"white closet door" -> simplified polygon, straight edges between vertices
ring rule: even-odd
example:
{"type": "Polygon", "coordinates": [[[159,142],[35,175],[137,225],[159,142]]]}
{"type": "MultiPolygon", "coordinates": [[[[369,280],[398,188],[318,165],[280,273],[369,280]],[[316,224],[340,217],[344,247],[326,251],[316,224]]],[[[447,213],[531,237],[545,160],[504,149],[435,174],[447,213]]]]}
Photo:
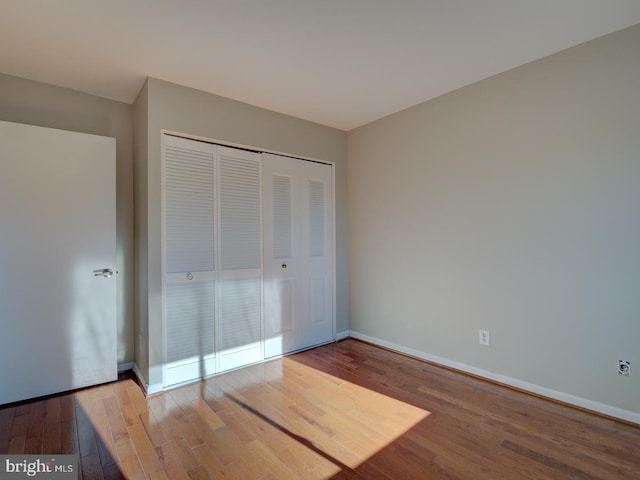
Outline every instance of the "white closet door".
{"type": "Polygon", "coordinates": [[[215,337],[214,333],[216,274],[215,249],[215,147],[211,144],[165,135],[163,152],[164,180],[164,293],[165,357],[164,384],[166,386],[211,375],[216,372],[215,337]]]}
{"type": "Polygon", "coordinates": [[[219,236],[220,254],[218,322],[218,339],[219,371],[225,371],[262,360],[261,328],[262,318],[262,262],[261,181],[261,154],[231,148],[217,147],[219,171],[219,236]]]}
{"type": "Polygon", "coordinates": [[[264,276],[265,358],[276,356],[331,341],[334,335],[333,304],[333,271],[332,166],[269,154],[263,154],[263,200],[264,222],[264,276]]]}
{"type": "Polygon", "coordinates": [[[260,361],[267,356],[274,356],[330,341],[333,337],[333,270],[332,169],[329,165],[258,153],[165,135],[163,151],[164,179],[164,264],[165,386],[196,379],[260,361]],[[267,314],[263,324],[263,308],[267,314]]]}

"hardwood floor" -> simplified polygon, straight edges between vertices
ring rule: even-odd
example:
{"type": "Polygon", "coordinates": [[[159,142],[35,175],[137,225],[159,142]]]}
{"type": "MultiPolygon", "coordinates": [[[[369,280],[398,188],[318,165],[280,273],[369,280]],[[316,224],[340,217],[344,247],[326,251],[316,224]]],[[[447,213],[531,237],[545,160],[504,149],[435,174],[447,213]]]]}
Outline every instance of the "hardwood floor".
{"type": "Polygon", "coordinates": [[[81,479],[178,479],[359,479],[640,479],[640,428],[582,412],[351,340],[344,341],[244,369],[145,399],[131,375],[114,383],[0,409],[0,453],[79,453],[81,461],[81,479]]]}

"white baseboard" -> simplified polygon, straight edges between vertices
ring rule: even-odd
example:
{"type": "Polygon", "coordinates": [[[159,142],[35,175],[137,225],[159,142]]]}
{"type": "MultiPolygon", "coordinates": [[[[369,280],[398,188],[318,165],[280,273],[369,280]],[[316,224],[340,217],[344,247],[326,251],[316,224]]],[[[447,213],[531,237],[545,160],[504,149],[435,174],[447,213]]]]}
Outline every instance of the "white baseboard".
{"type": "Polygon", "coordinates": [[[337,332],[335,336],[335,340],[338,341],[343,340],[350,337],[350,331],[345,331],[341,332],[337,332]]]}
{"type": "Polygon", "coordinates": [[[634,412],[569,394],[526,382],[482,369],[417,350],[373,337],[354,331],[350,331],[349,336],[392,350],[434,363],[477,376],[542,396],[598,413],[630,422],[640,425],[640,413],[634,412]]]}
{"type": "Polygon", "coordinates": [[[134,362],[132,365],[132,369],[137,378],[139,382],[142,386],[144,390],[146,395],[150,395],[161,392],[163,391],[163,387],[159,384],[149,385],[146,380],[144,376],[138,367],[134,362]]]}
{"type": "Polygon", "coordinates": [[[163,392],[165,390],[163,386],[160,384],[155,384],[151,385],[147,385],[146,392],[147,395],[152,395],[154,394],[163,392]]]}

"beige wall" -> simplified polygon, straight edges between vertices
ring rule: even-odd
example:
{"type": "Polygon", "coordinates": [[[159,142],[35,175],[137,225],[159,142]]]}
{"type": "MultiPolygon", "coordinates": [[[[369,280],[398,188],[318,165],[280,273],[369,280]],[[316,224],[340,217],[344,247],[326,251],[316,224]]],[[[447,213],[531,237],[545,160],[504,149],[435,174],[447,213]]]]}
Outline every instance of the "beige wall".
{"type": "Polygon", "coordinates": [[[351,330],[363,335],[449,362],[560,393],[597,405],[621,409],[640,420],[640,375],[618,376],[617,360],[624,357],[640,370],[640,96],[640,25],[533,62],[354,130],[348,133],[349,251],[351,330]],[[491,330],[491,347],[478,346],[478,329],[491,330]]]}
{"type": "Polygon", "coordinates": [[[116,178],[117,198],[116,202],[117,268],[119,272],[117,279],[118,360],[120,364],[134,361],[133,333],[134,329],[134,297],[133,286],[134,276],[133,253],[134,238],[133,225],[133,186],[132,165],[133,151],[132,128],[132,106],[126,104],[105,99],[75,91],[7,75],[0,74],[0,120],[107,136],[116,137],[116,178]]]}
{"type": "MultiPolygon", "coordinates": [[[[145,184],[147,204],[146,209],[146,240],[143,233],[138,233],[138,240],[143,242],[144,246],[137,250],[138,255],[145,254],[145,259],[138,262],[147,261],[146,281],[148,289],[148,313],[139,320],[141,333],[148,336],[142,340],[148,347],[149,368],[143,372],[151,385],[156,385],[162,382],[161,366],[162,362],[161,287],[160,163],[161,130],[164,129],[262,149],[336,162],[336,190],[337,332],[348,331],[348,318],[346,208],[346,136],[345,132],[193,89],[155,79],[148,78],[143,98],[139,97],[134,108],[138,109],[143,100],[147,102],[147,123],[147,137],[146,168],[147,179],[145,184]]],[[[144,132],[136,132],[136,142],[140,139],[144,132]]],[[[142,226],[143,220],[137,218],[137,225],[142,226]]],[[[137,195],[141,194],[136,183],[137,195]]]]}

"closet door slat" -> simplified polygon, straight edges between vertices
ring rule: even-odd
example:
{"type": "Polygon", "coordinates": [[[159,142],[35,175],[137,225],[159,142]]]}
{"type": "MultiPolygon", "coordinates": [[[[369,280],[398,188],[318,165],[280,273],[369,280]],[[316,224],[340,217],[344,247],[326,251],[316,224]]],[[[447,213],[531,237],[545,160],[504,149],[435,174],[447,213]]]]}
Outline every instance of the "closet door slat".
{"type": "Polygon", "coordinates": [[[199,151],[177,146],[165,145],[165,205],[166,273],[172,273],[202,271],[211,271],[215,269],[214,253],[215,249],[214,234],[214,158],[213,151],[199,151]]]}
{"type": "Polygon", "coordinates": [[[221,155],[219,167],[220,171],[220,221],[221,245],[220,258],[222,270],[257,269],[261,267],[261,214],[260,161],[221,155]]]}
{"type": "Polygon", "coordinates": [[[194,358],[198,359],[214,353],[214,282],[189,282],[187,283],[176,283],[167,285],[166,292],[167,349],[166,356],[168,362],[177,362],[194,358]]]}

